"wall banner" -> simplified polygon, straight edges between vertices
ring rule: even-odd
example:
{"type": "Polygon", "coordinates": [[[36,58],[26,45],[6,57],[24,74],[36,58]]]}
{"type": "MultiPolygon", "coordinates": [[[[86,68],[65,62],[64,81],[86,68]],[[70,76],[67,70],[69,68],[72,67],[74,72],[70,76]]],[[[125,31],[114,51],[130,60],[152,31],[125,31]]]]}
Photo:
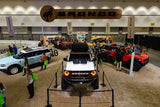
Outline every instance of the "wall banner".
{"type": "Polygon", "coordinates": [[[73,33],[72,28],[72,22],[67,22],[67,27],[68,35],[72,35],[72,31],[73,33]]]}
{"type": "Polygon", "coordinates": [[[14,37],[14,30],[12,21],[12,17],[11,16],[7,16],[6,19],[8,28],[9,36],[10,37],[14,37]]]}
{"type": "Polygon", "coordinates": [[[110,34],[110,23],[108,23],[110,22],[106,23],[106,34],[110,34]]]}
{"type": "Polygon", "coordinates": [[[135,17],[133,16],[129,16],[128,19],[128,34],[127,38],[130,39],[134,39],[135,26],[134,25],[135,21],[135,17]]]}

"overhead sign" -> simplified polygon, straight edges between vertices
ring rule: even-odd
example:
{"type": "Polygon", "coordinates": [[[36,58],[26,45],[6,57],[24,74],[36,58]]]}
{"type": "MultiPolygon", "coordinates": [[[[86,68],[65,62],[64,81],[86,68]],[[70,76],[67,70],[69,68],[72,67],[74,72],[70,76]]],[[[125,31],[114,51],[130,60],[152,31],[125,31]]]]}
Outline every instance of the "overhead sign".
{"type": "Polygon", "coordinates": [[[133,39],[134,37],[134,31],[135,31],[134,27],[135,17],[133,16],[129,16],[128,19],[128,34],[127,38],[129,39],[133,39]]]}
{"type": "Polygon", "coordinates": [[[72,22],[68,22],[67,25],[67,27],[68,35],[72,35],[72,22]]]}
{"type": "Polygon", "coordinates": [[[12,21],[12,17],[11,16],[7,16],[6,19],[8,28],[9,36],[10,37],[14,37],[14,30],[12,21]]]}
{"type": "Polygon", "coordinates": [[[108,23],[110,22],[106,23],[106,34],[110,34],[110,23],[108,23]]]}
{"type": "Polygon", "coordinates": [[[41,13],[41,18],[45,21],[50,22],[54,20],[55,19],[120,19],[122,15],[122,11],[119,9],[54,9],[52,6],[46,5],[42,7],[41,10],[40,15],[41,13]]]}

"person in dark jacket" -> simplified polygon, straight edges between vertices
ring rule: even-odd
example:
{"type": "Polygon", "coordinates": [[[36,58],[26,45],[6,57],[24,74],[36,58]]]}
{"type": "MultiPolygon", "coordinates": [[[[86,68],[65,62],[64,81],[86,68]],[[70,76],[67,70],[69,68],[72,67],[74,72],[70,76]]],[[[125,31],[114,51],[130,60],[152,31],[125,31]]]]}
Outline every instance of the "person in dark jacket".
{"type": "Polygon", "coordinates": [[[9,51],[11,54],[12,56],[13,54],[13,48],[9,45],[8,44],[9,50],[9,51]]]}
{"type": "Polygon", "coordinates": [[[117,51],[116,55],[117,65],[117,71],[121,71],[122,63],[122,53],[120,49],[115,50],[117,51]]]}
{"type": "Polygon", "coordinates": [[[15,44],[13,44],[13,49],[15,54],[17,54],[18,49],[17,48],[15,44]]]}

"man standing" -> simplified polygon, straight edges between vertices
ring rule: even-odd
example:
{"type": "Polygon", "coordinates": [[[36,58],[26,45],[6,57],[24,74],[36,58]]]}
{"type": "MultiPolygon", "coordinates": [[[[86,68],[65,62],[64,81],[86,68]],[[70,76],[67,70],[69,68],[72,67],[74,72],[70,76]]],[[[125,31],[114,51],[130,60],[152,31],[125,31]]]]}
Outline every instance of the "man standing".
{"type": "Polygon", "coordinates": [[[117,66],[117,71],[121,71],[122,65],[122,54],[121,49],[117,49],[116,51],[117,53],[116,54],[117,66]]]}
{"type": "Polygon", "coordinates": [[[45,53],[44,51],[41,57],[41,70],[43,70],[43,66],[43,64],[45,68],[44,69],[46,69],[46,65],[44,65],[44,61],[47,60],[47,55],[46,57],[45,53]]]}
{"type": "Polygon", "coordinates": [[[11,54],[12,56],[13,54],[13,48],[9,45],[8,44],[9,50],[9,51],[11,54]]]}
{"type": "Polygon", "coordinates": [[[17,48],[15,44],[13,44],[13,49],[15,54],[17,54],[18,49],[17,48]]]}

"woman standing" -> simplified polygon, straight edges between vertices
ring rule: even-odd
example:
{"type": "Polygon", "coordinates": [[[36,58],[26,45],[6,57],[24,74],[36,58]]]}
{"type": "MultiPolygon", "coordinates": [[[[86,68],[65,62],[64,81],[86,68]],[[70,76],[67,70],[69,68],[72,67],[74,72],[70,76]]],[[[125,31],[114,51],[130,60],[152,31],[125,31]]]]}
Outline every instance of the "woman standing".
{"type": "Polygon", "coordinates": [[[0,93],[2,90],[2,92],[4,99],[4,105],[3,103],[2,107],[6,107],[6,86],[4,84],[0,83],[0,93]]]}
{"type": "Polygon", "coordinates": [[[32,99],[34,95],[34,82],[32,78],[32,71],[29,69],[26,70],[27,78],[27,85],[28,91],[30,95],[31,96],[27,99],[32,99]]]}

